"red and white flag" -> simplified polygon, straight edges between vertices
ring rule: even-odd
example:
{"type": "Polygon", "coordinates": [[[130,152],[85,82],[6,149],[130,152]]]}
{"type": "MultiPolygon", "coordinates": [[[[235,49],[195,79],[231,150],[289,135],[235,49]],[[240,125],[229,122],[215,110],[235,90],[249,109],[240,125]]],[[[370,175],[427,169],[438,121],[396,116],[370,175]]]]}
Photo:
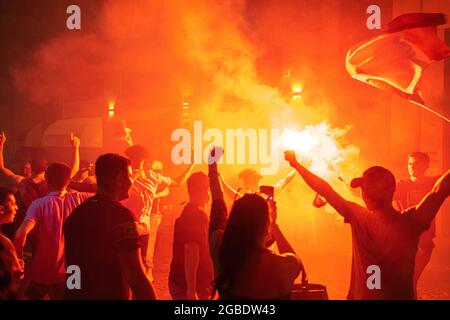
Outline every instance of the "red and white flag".
{"type": "Polygon", "coordinates": [[[423,100],[420,89],[420,81],[424,71],[431,63],[450,57],[450,48],[437,37],[437,26],[446,23],[446,16],[441,13],[412,13],[399,16],[389,23],[386,32],[368,41],[358,44],[348,51],[346,59],[346,69],[352,77],[388,92],[393,92],[430,111],[449,122],[450,120],[444,116],[429,108],[423,100]]]}

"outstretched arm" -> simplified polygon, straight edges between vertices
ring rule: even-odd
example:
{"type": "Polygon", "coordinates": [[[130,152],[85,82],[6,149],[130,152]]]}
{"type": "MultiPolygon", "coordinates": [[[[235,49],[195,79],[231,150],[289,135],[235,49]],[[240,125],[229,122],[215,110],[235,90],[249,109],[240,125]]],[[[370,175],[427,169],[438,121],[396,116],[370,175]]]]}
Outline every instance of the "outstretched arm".
{"type": "Polygon", "coordinates": [[[337,212],[343,216],[347,216],[348,210],[347,205],[349,202],[342,197],[324,180],[314,174],[304,167],[297,161],[295,156],[295,152],[291,151],[287,151],[285,154],[285,158],[290,164],[300,175],[309,187],[314,191],[320,195],[327,200],[327,201],[337,212]]]}
{"type": "Polygon", "coordinates": [[[182,172],[179,176],[171,180],[173,181],[172,186],[180,186],[184,184],[187,180],[192,172],[195,165],[195,163],[192,163],[189,167],[182,172]]]}
{"type": "Polygon", "coordinates": [[[180,186],[184,184],[187,180],[192,172],[195,165],[194,151],[192,149],[191,154],[192,164],[186,169],[177,177],[176,178],[172,178],[172,181],[171,186],[180,186]]]}
{"type": "Polygon", "coordinates": [[[7,179],[8,183],[15,187],[19,185],[25,178],[22,176],[16,174],[4,166],[4,147],[6,140],[6,134],[2,131],[0,134],[0,171],[3,176],[7,179]]]}
{"type": "Polygon", "coordinates": [[[296,170],[291,170],[293,171],[289,172],[287,176],[277,182],[274,186],[276,195],[277,195],[293,180],[295,176],[296,170]]]}
{"type": "Polygon", "coordinates": [[[71,173],[71,178],[73,178],[78,171],[79,170],[80,160],[79,153],[80,139],[72,133],[70,135],[70,142],[72,146],[73,150],[72,164],[71,173]]]}
{"type": "Polygon", "coordinates": [[[450,194],[450,169],[445,174],[441,176],[435,184],[431,192],[426,195],[419,204],[415,207],[417,223],[423,230],[427,230],[429,228],[430,224],[435,217],[441,206],[446,199],[450,194]]]}
{"type": "Polygon", "coordinates": [[[124,139],[128,145],[129,146],[133,146],[133,141],[131,135],[132,130],[130,128],[126,128],[125,127],[124,132],[125,130],[124,139]]]}
{"type": "Polygon", "coordinates": [[[158,198],[162,198],[168,196],[170,192],[169,189],[169,187],[163,187],[165,188],[161,190],[156,193],[155,194],[155,199],[158,198]]]}

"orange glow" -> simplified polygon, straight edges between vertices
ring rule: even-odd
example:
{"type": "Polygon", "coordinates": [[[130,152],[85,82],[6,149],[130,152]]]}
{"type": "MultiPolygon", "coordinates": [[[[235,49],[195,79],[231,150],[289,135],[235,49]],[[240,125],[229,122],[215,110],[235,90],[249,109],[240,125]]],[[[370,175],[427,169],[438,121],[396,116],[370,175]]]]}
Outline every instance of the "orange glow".
{"type": "Polygon", "coordinates": [[[313,147],[317,140],[309,133],[304,131],[297,131],[286,129],[284,133],[283,140],[284,147],[288,150],[293,150],[298,152],[305,153],[309,151],[313,147]]]}
{"type": "Polygon", "coordinates": [[[299,84],[297,83],[292,85],[292,91],[294,95],[298,95],[302,93],[303,87],[299,84]]]}
{"type": "Polygon", "coordinates": [[[339,141],[339,137],[343,135],[345,130],[336,130],[331,128],[329,124],[324,122],[317,125],[308,125],[301,130],[285,129],[281,138],[281,148],[284,150],[291,150],[295,151],[298,157],[303,160],[307,160],[309,166],[312,171],[321,176],[326,178],[331,177],[336,177],[341,174],[348,174],[348,170],[341,167],[338,169],[338,164],[349,161],[351,153],[356,152],[358,149],[353,150],[347,146],[342,146],[339,141]]]}
{"type": "Polygon", "coordinates": [[[108,117],[111,118],[115,117],[115,103],[114,101],[110,101],[108,104],[108,117]]]}

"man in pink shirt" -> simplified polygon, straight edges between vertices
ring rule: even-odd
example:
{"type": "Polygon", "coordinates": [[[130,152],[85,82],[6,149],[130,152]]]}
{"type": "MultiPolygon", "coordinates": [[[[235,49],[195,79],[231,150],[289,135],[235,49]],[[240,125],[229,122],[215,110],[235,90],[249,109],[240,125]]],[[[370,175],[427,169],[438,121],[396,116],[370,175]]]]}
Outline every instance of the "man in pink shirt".
{"type": "Polygon", "coordinates": [[[32,202],[27,211],[25,219],[15,234],[14,242],[18,256],[22,257],[23,249],[25,245],[27,237],[34,230],[33,238],[34,242],[31,262],[30,266],[26,269],[26,277],[29,277],[30,283],[26,295],[29,299],[35,300],[42,299],[48,294],[51,299],[61,299],[64,292],[66,275],[64,261],[64,249],[63,226],[64,222],[76,207],[93,194],[88,193],[68,192],[66,189],[70,179],[71,170],[65,163],[53,163],[47,169],[45,175],[46,180],[49,187],[49,194],[32,202]]]}

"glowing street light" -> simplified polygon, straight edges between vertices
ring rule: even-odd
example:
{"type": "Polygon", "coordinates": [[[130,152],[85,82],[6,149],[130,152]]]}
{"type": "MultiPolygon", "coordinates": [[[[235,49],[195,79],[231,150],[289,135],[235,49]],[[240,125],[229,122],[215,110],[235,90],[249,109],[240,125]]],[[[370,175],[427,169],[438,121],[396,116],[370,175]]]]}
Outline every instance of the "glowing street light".
{"type": "Polygon", "coordinates": [[[301,98],[301,94],[303,90],[303,89],[302,85],[298,84],[299,83],[294,83],[292,86],[292,97],[294,100],[297,99],[301,98]]]}
{"type": "Polygon", "coordinates": [[[113,118],[115,115],[115,102],[112,101],[108,103],[108,114],[109,118],[113,118]]]}

